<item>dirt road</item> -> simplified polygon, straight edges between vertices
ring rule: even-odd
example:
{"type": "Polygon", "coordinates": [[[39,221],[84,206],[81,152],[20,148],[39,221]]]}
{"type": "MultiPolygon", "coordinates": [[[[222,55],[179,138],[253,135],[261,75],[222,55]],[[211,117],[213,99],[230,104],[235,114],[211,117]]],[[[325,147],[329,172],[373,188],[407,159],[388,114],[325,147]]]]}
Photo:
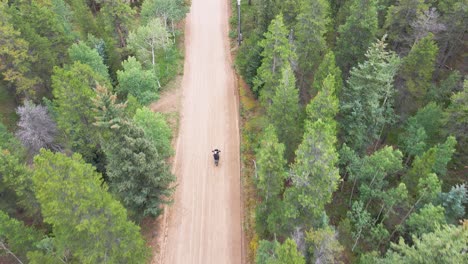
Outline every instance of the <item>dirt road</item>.
{"type": "Polygon", "coordinates": [[[229,53],[228,30],[228,0],[192,0],[192,7],[186,21],[185,36],[185,56],[184,75],[182,83],[182,105],[179,134],[176,148],[175,171],[178,181],[175,202],[170,208],[158,262],[170,264],[211,263],[242,263],[241,248],[241,224],[240,207],[238,110],[231,59],[229,53]],[[221,158],[219,167],[214,166],[211,150],[215,148],[221,149],[221,158]]]}

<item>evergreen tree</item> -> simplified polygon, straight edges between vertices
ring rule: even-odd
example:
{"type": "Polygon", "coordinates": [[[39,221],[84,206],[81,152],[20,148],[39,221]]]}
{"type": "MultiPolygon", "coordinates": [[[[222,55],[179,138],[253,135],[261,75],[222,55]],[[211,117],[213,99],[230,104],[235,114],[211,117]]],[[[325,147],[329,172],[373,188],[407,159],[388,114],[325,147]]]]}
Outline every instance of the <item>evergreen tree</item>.
{"type": "Polygon", "coordinates": [[[440,203],[445,209],[445,214],[448,222],[452,224],[456,224],[461,217],[462,219],[465,215],[465,206],[468,202],[468,191],[465,184],[457,185],[451,187],[449,192],[440,194],[440,203]]]}
{"type": "Polygon", "coordinates": [[[307,116],[307,120],[314,122],[320,119],[325,120],[330,120],[330,123],[336,125],[334,119],[337,113],[339,107],[339,103],[336,94],[336,79],[334,75],[329,74],[323,81],[317,94],[306,107],[307,116]]]}
{"type": "Polygon", "coordinates": [[[296,39],[295,43],[299,66],[299,87],[302,91],[306,89],[306,87],[310,87],[310,83],[307,83],[307,79],[315,70],[318,66],[327,49],[325,35],[327,32],[328,25],[330,22],[329,14],[330,10],[327,0],[316,0],[312,1],[300,1],[300,12],[297,18],[297,22],[295,28],[295,35],[296,39]]]}
{"type": "Polygon", "coordinates": [[[139,231],[139,227],[128,220],[125,209],[108,193],[106,184],[102,183],[101,177],[91,165],[85,163],[78,153],[69,158],[63,154],[42,150],[40,154],[35,157],[33,182],[36,195],[41,205],[44,221],[52,225],[55,238],[53,242],[58,252],[70,251],[74,259],[83,263],[121,262],[132,263],[142,263],[147,261],[148,253],[145,243],[139,231]]]}
{"type": "Polygon", "coordinates": [[[323,82],[328,75],[333,75],[335,79],[335,93],[338,97],[340,95],[343,88],[342,72],[335,64],[335,56],[332,50],[329,50],[321,62],[317,69],[317,70],[314,74],[314,79],[312,87],[313,88],[313,92],[320,91],[322,86],[323,82]]]}
{"type": "Polygon", "coordinates": [[[434,232],[423,234],[421,238],[413,237],[413,245],[409,245],[404,242],[403,238],[400,238],[399,243],[391,245],[391,250],[388,251],[384,259],[375,259],[375,263],[389,264],[394,263],[425,263],[429,264],[446,263],[465,263],[468,259],[465,251],[466,247],[466,242],[468,239],[468,229],[466,221],[460,226],[445,225],[436,228],[434,232]]]}
{"type": "Polygon", "coordinates": [[[287,189],[285,194],[285,198],[288,204],[285,213],[286,217],[292,220],[297,227],[306,226],[320,218],[324,211],[324,206],[331,201],[332,195],[337,188],[339,177],[338,170],[335,166],[338,160],[338,155],[335,148],[336,138],[336,131],[335,126],[331,120],[320,120],[313,122],[306,121],[304,137],[296,152],[296,157],[295,162],[292,166],[292,173],[291,178],[294,185],[287,189]]]}
{"type": "Polygon", "coordinates": [[[435,69],[435,62],[438,50],[436,43],[432,40],[434,35],[430,34],[415,44],[413,46],[407,57],[402,60],[402,64],[399,75],[404,79],[406,88],[413,97],[414,100],[421,105],[423,103],[432,79],[432,75],[435,69]]]}
{"type": "Polygon", "coordinates": [[[406,53],[413,43],[411,41],[411,36],[413,35],[413,31],[411,26],[423,13],[428,7],[424,0],[397,0],[396,4],[389,7],[387,13],[384,28],[386,33],[387,32],[389,36],[389,40],[393,43],[393,49],[399,51],[399,54],[406,53]]]}
{"type": "Polygon", "coordinates": [[[279,141],[286,146],[285,155],[288,160],[292,160],[294,152],[299,142],[300,138],[301,113],[300,111],[298,90],[295,85],[296,81],[292,70],[288,64],[283,66],[282,75],[279,85],[275,88],[274,95],[271,99],[271,104],[267,108],[267,114],[271,124],[273,124],[277,132],[279,141]]]}
{"type": "Polygon", "coordinates": [[[456,137],[459,144],[457,146],[457,152],[456,154],[459,161],[458,162],[462,164],[467,160],[468,154],[468,133],[465,132],[468,131],[468,80],[465,80],[463,90],[457,93],[452,95],[451,100],[451,104],[446,110],[444,114],[444,119],[447,125],[446,128],[447,132],[456,137]]]}
{"type": "Polygon", "coordinates": [[[450,161],[455,150],[456,141],[454,137],[448,137],[446,141],[442,144],[439,144],[431,148],[425,152],[420,157],[416,157],[413,163],[411,168],[408,172],[403,178],[403,180],[409,188],[410,193],[414,193],[414,188],[419,179],[425,176],[430,173],[435,173],[441,177],[445,176],[446,172],[446,167],[449,161],[450,161]]]}
{"type": "Polygon", "coordinates": [[[257,5],[256,9],[258,13],[257,17],[258,17],[257,23],[258,27],[257,27],[260,32],[262,33],[266,32],[271,24],[271,23],[279,13],[280,11],[280,4],[278,0],[258,0],[253,2],[257,5]]]}
{"type": "Polygon", "coordinates": [[[346,78],[352,67],[364,61],[366,52],[375,39],[378,27],[376,1],[374,0],[353,0],[350,8],[351,13],[346,20],[345,24],[341,25],[338,29],[338,35],[335,54],[336,54],[337,64],[341,69],[344,76],[346,78]]]}
{"type": "Polygon", "coordinates": [[[263,48],[261,65],[257,71],[257,75],[254,81],[254,85],[253,90],[259,95],[262,102],[265,106],[271,104],[271,100],[275,92],[275,88],[279,85],[282,75],[282,69],[293,60],[296,58],[288,39],[288,31],[284,25],[282,16],[278,15],[271,23],[267,31],[264,35],[265,38],[259,43],[260,47],[263,48]]]}
{"type": "Polygon", "coordinates": [[[117,195],[126,207],[134,212],[137,218],[148,215],[153,216],[159,215],[161,211],[161,203],[167,203],[168,198],[172,192],[170,185],[174,182],[175,178],[170,172],[169,168],[149,138],[145,135],[144,130],[125,118],[122,112],[125,106],[116,103],[116,96],[109,93],[105,87],[97,86],[98,95],[95,100],[95,110],[97,114],[95,125],[101,127],[103,138],[103,148],[108,160],[106,168],[109,181],[110,190],[117,195]]]}
{"type": "Polygon", "coordinates": [[[435,206],[431,202],[420,209],[419,212],[411,214],[406,223],[410,233],[420,238],[422,234],[429,233],[435,231],[437,226],[441,226],[446,223],[444,212],[444,208],[441,206],[435,206]]]}
{"type": "Polygon", "coordinates": [[[386,124],[390,124],[394,121],[395,117],[393,110],[393,99],[394,93],[393,80],[399,64],[399,58],[392,52],[385,51],[386,44],[381,40],[371,46],[366,54],[367,60],[356,67],[352,69],[348,83],[343,92],[343,99],[341,103],[342,127],[343,139],[352,149],[360,153],[364,152],[366,148],[376,140],[380,138],[386,124]]]}
{"type": "Polygon", "coordinates": [[[8,254],[14,257],[20,263],[25,262],[26,258],[26,254],[30,251],[36,249],[35,245],[41,240],[42,234],[38,231],[33,228],[27,226],[23,223],[13,218],[11,218],[4,212],[0,210],[0,255],[4,255],[2,253],[8,254]]]}
{"type": "Polygon", "coordinates": [[[285,145],[278,141],[274,127],[269,125],[262,136],[259,146],[256,152],[258,173],[256,180],[256,186],[258,190],[258,194],[262,201],[257,207],[256,212],[256,225],[257,229],[260,234],[280,234],[280,230],[281,224],[280,220],[281,211],[279,207],[281,202],[280,197],[284,190],[284,181],[286,180],[287,174],[285,170],[286,161],[284,158],[285,145]]]}
{"type": "Polygon", "coordinates": [[[96,73],[87,65],[76,62],[68,68],[55,68],[52,83],[55,109],[54,110],[57,115],[56,119],[58,127],[64,134],[72,150],[81,154],[87,162],[91,162],[95,157],[95,152],[99,142],[96,134],[96,130],[92,124],[94,120],[93,105],[92,100],[95,96],[94,88],[97,82],[104,84],[108,82],[96,73]]]}

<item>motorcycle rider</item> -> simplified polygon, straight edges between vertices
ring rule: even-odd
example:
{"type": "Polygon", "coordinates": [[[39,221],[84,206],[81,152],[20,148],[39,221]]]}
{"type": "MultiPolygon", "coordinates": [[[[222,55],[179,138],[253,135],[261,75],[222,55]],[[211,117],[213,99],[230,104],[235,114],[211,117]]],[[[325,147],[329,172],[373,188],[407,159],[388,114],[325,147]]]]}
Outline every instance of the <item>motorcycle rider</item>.
{"type": "Polygon", "coordinates": [[[218,164],[220,157],[219,153],[221,152],[220,150],[216,148],[217,149],[215,149],[211,152],[214,153],[213,155],[216,167],[217,165],[218,167],[218,164]]]}

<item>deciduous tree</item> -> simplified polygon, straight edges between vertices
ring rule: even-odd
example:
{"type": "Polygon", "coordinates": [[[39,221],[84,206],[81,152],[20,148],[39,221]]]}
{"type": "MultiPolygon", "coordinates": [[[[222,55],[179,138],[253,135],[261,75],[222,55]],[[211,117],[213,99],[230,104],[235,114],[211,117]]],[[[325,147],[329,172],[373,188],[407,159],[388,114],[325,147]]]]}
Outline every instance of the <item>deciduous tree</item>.
{"type": "Polygon", "coordinates": [[[136,97],[141,104],[145,105],[149,103],[158,99],[158,78],[153,70],[144,70],[140,62],[137,61],[135,57],[130,57],[122,63],[123,70],[117,71],[117,77],[119,84],[117,88],[118,93],[124,95],[130,94],[136,97]]]}
{"type": "Polygon", "coordinates": [[[172,131],[166,121],[164,115],[158,112],[154,113],[148,107],[144,107],[140,109],[137,109],[133,119],[136,125],[140,126],[144,131],[146,139],[147,138],[153,143],[157,150],[161,158],[165,159],[170,157],[174,152],[171,145],[172,135],[172,131]]]}
{"type": "Polygon", "coordinates": [[[16,135],[22,143],[29,151],[31,155],[35,155],[42,148],[57,150],[60,148],[55,141],[55,139],[57,132],[55,122],[51,119],[45,106],[37,105],[29,101],[25,101],[24,105],[17,108],[17,113],[20,118],[18,122],[18,128],[16,135]]]}
{"type": "Polygon", "coordinates": [[[148,253],[144,240],[139,232],[139,227],[127,219],[126,211],[119,202],[114,199],[111,194],[107,192],[107,185],[102,183],[102,178],[91,165],[85,163],[78,153],[68,157],[60,153],[55,154],[49,151],[43,150],[35,157],[33,181],[36,195],[41,205],[44,221],[52,225],[55,238],[53,243],[58,252],[70,251],[74,259],[80,262],[89,263],[115,262],[140,263],[147,261],[148,253]]]}

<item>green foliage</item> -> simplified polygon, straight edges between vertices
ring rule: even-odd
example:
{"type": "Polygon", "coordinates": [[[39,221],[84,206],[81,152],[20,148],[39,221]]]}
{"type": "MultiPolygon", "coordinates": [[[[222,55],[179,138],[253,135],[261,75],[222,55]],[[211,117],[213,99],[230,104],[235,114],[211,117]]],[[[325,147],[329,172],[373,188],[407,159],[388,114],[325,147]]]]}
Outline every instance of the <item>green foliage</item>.
{"type": "Polygon", "coordinates": [[[468,231],[466,221],[465,224],[457,227],[449,225],[445,225],[436,228],[434,232],[423,234],[421,238],[413,237],[413,245],[409,245],[404,242],[403,238],[400,239],[398,244],[392,244],[392,248],[386,255],[385,259],[375,259],[376,263],[422,263],[426,264],[451,263],[464,263],[468,261],[468,257],[465,251],[468,238],[468,231]]]}
{"type": "MultiPolygon", "coordinates": [[[[373,199],[383,199],[387,193],[387,189],[389,184],[389,175],[394,175],[402,169],[402,154],[399,150],[395,150],[391,147],[387,146],[375,152],[372,155],[363,157],[358,163],[351,165],[352,171],[350,174],[350,178],[356,180],[360,183],[359,187],[360,195],[360,201],[365,202],[369,202],[373,199]]],[[[367,210],[368,203],[366,207],[367,210]]]]}
{"type": "MultiPolygon", "coordinates": [[[[333,120],[335,117],[338,112],[339,107],[339,103],[336,94],[336,89],[335,76],[330,74],[325,78],[320,86],[319,92],[307,106],[306,108],[307,116],[307,120],[314,122],[320,119],[327,120],[333,120]]],[[[333,121],[330,123],[337,124],[333,121]]]]}
{"type": "Polygon", "coordinates": [[[13,27],[14,22],[8,11],[8,5],[7,1],[0,1],[0,35],[2,36],[0,39],[0,45],[3,49],[0,49],[0,71],[3,77],[3,80],[10,83],[15,86],[15,90],[17,94],[23,94],[29,98],[34,96],[36,92],[35,87],[36,84],[39,80],[29,74],[31,64],[36,60],[36,56],[29,54],[29,44],[27,41],[20,37],[21,32],[13,27]]]}
{"type": "Polygon", "coordinates": [[[301,126],[301,111],[299,107],[299,99],[298,90],[295,85],[296,81],[292,70],[289,64],[284,64],[282,71],[282,77],[277,87],[275,87],[274,94],[271,100],[271,104],[267,108],[267,115],[271,124],[274,126],[278,136],[279,141],[285,145],[285,155],[288,160],[292,160],[294,156],[294,151],[299,143],[301,134],[300,124],[301,126]]]}
{"type": "Polygon", "coordinates": [[[305,83],[307,77],[311,75],[318,66],[327,49],[325,37],[330,20],[329,16],[330,8],[327,0],[318,0],[314,1],[301,1],[299,7],[300,12],[297,18],[297,22],[294,30],[295,32],[295,39],[296,52],[298,59],[299,73],[299,87],[310,86],[305,83]]]}
{"type": "Polygon", "coordinates": [[[281,231],[280,227],[282,223],[279,215],[281,215],[279,208],[281,205],[280,195],[284,192],[284,181],[286,180],[287,174],[285,170],[286,161],[284,158],[284,153],[285,149],[284,144],[280,143],[276,135],[275,128],[270,124],[266,129],[260,140],[259,148],[256,150],[257,164],[257,169],[256,186],[258,190],[258,195],[262,200],[261,204],[257,206],[256,217],[256,225],[257,229],[260,234],[279,234],[281,231]]]}
{"type": "Polygon", "coordinates": [[[253,91],[260,95],[261,102],[265,105],[269,105],[277,87],[282,77],[282,69],[294,59],[296,58],[288,39],[288,31],[284,25],[282,16],[278,15],[271,23],[267,31],[264,35],[265,38],[259,42],[259,45],[263,50],[261,54],[262,58],[261,66],[257,69],[257,75],[254,81],[253,91]]]}
{"type": "Polygon", "coordinates": [[[67,142],[73,151],[81,153],[86,161],[91,162],[94,158],[94,153],[97,147],[99,138],[96,135],[96,130],[93,126],[94,118],[93,105],[92,100],[95,96],[94,88],[97,82],[104,84],[108,83],[100,75],[95,73],[89,66],[76,61],[74,64],[66,68],[55,68],[54,75],[52,79],[53,94],[55,98],[54,100],[57,125],[64,134],[67,142]]]}
{"type": "Polygon", "coordinates": [[[345,23],[338,28],[338,36],[335,51],[337,61],[337,65],[341,68],[344,76],[348,76],[350,69],[359,63],[363,62],[365,58],[365,54],[368,49],[375,40],[378,25],[376,2],[375,0],[353,0],[350,9],[352,12],[347,18],[345,23]]]}
{"type": "Polygon", "coordinates": [[[97,86],[98,95],[95,100],[95,109],[97,116],[95,124],[101,128],[101,134],[109,136],[103,136],[104,140],[102,143],[104,151],[107,157],[108,161],[106,168],[109,181],[110,190],[119,197],[122,202],[127,208],[135,213],[136,218],[140,218],[147,215],[156,216],[160,214],[161,210],[161,203],[168,203],[168,198],[172,193],[172,188],[169,186],[174,182],[175,178],[170,172],[169,168],[157,150],[152,141],[145,133],[143,129],[124,117],[123,111],[125,106],[116,103],[116,96],[109,93],[106,88],[97,86]]]}
{"type": "Polygon", "coordinates": [[[135,96],[142,105],[145,105],[149,103],[158,99],[158,93],[157,78],[154,71],[150,70],[144,70],[141,64],[137,61],[135,57],[130,57],[122,63],[123,71],[117,71],[117,77],[119,84],[117,88],[118,92],[126,96],[128,94],[135,96]]]}
{"type": "Polygon", "coordinates": [[[82,42],[72,45],[68,50],[70,58],[73,62],[80,62],[81,64],[88,65],[94,72],[100,76],[105,79],[109,79],[109,76],[107,66],[104,64],[103,59],[96,50],[92,49],[82,42]]]}
{"type": "Polygon", "coordinates": [[[405,80],[406,87],[415,100],[421,104],[426,95],[426,94],[431,82],[433,73],[435,69],[435,62],[438,51],[437,45],[433,40],[433,35],[431,34],[415,43],[412,47],[407,57],[403,59],[399,75],[405,80]]]}
{"type": "Polygon", "coordinates": [[[27,252],[35,249],[35,244],[40,240],[43,235],[38,231],[31,227],[25,226],[25,224],[13,218],[11,218],[4,212],[0,210],[0,256],[9,252],[3,247],[5,247],[10,251],[17,257],[25,261],[25,257],[27,252]]]}
{"type": "Polygon", "coordinates": [[[298,252],[296,243],[291,239],[288,238],[283,244],[279,244],[276,240],[273,242],[262,240],[259,246],[255,263],[260,264],[305,264],[305,260],[303,256],[298,252]]]}
{"type": "Polygon", "coordinates": [[[139,61],[143,63],[146,67],[154,66],[156,62],[156,52],[160,49],[167,49],[171,44],[169,38],[169,34],[159,18],[154,18],[145,25],[138,27],[136,31],[130,32],[128,39],[128,47],[135,52],[139,61]]]}
{"type": "Polygon", "coordinates": [[[143,23],[147,23],[151,21],[155,16],[161,19],[167,31],[169,31],[169,22],[171,25],[170,29],[173,33],[175,29],[174,25],[184,18],[188,10],[185,4],[185,0],[148,0],[144,1],[141,7],[141,15],[143,23]]]}
{"type": "Polygon", "coordinates": [[[32,187],[32,170],[27,167],[27,165],[22,162],[18,156],[8,150],[1,150],[0,155],[0,175],[1,185],[0,192],[4,187],[14,191],[18,200],[16,200],[18,206],[26,210],[26,213],[30,216],[37,217],[40,212],[40,206],[34,194],[32,187]]]}
{"type": "Polygon", "coordinates": [[[332,50],[329,50],[324,57],[317,69],[317,70],[314,74],[314,79],[312,87],[314,91],[320,91],[322,86],[323,82],[328,75],[334,76],[335,80],[335,94],[340,95],[343,88],[342,72],[341,72],[340,68],[335,65],[335,56],[332,50]]]}
{"type": "Polygon", "coordinates": [[[410,233],[415,236],[419,237],[423,234],[435,231],[436,227],[446,224],[444,208],[441,206],[435,206],[430,203],[427,204],[416,213],[411,214],[406,223],[410,233]]]}
{"type": "Polygon", "coordinates": [[[254,85],[254,81],[257,71],[261,64],[261,54],[263,50],[257,43],[261,40],[261,36],[258,34],[252,34],[244,40],[242,44],[239,49],[239,52],[235,58],[235,62],[238,69],[244,78],[248,85],[252,87],[254,85]]]}
{"type": "Polygon", "coordinates": [[[385,126],[392,123],[395,119],[395,115],[393,111],[393,98],[395,91],[393,85],[393,81],[400,61],[394,52],[385,50],[386,44],[381,40],[372,45],[366,53],[367,60],[351,70],[350,77],[348,80],[348,84],[343,91],[343,99],[341,102],[341,112],[342,118],[341,125],[344,136],[343,140],[354,150],[362,154],[374,141],[379,139],[385,126]]]}
{"type": "Polygon", "coordinates": [[[308,232],[306,232],[305,240],[308,245],[308,251],[311,255],[309,263],[329,263],[340,264],[344,262],[341,259],[341,255],[344,249],[338,240],[338,235],[329,225],[324,228],[318,229],[312,229],[308,232]]]}
{"type": "MultiPolygon", "coordinates": [[[[413,43],[411,43],[411,36],[413,32],[411,27],[414,22],[428,7],[424,0],[397,0],[396,4],[389,7],[387,12],[386,19],[384,26],[385,32],[387,32],[390,40],[396,47],[409,49],[413,43]]],[[[424,64],[419,66],[425,66],[424,64]]]]}
{"type": "Polygon", "coordinates": [[[257,21],[257,25],[258,31],[262,33],[267,31],[271,23],[280,12],[280,4],[278,0],[258,0],[253,2],[256,6],[257,12],[256,17],[258,17],[257,21]]]}
{"type": "Polygon", "coordinates": [[[332,120],[324,120],[320,119],[314,122],[306,121],[304,137],[296,152],[296,157],[295,162],[292,166],[292,173],[291,178],[294,185],[287,189],[285,194],[288,205],[287,211],[284,214],[299,225],[313,222],[320,218],[323,212],[325,205],[331,201],[332,194],[336,189],[340,178],[338,170],[335,166],[338,160],[338,155],[335,148],[336,138],[336,130],[332,120]]]}
{"type": "Polygon", "coordinates": [[[467,160],[468,154],[468,133],[466,133],[468,126],[468,80],[465,80],[463,90],[457,93],[452,95],[451,100],[451,104],[446,110],[444,115],[444,119],[447,125],[446,126],[447,132],[456,137],[458,142],[457,149],[457,154],[458,158],[462,164],[467,160]]]}
{"type": "Polygon", "coordinates": [[[4,149],[17,153],[21,155],[23,153],[24,155],[24,150],[20,142],[15,137],[12,133],[9,132],[4,124],[0,122],[0,150],[4,150],[4,149]]]}
{"type": "Polygon", "coordinates": [[[171,145],[172,135],[172,131],[170,127],[169,127],[163,114],[156,112],[157,113],[152,112],[149,108],[145,107],[137,109],[132,121],[138,126],[142,128],[145,134],[145,137],[152,142],[152,143],[156,148],[161,158],[165,159],[170,157],[174,152],[171,145]]]}
{"type": "Polygon", "coordinates": [[[121,262],[132,263],[142,263],[147,261],[148,250],[137,226],[128,220],[125,208],[108,193],[106,184],[102,183],[101,175],[97,173],[91,165],[85,163],[78,153],[68,157],[63,154],[42,150],[40,154],[35,157],[34,164],[35,169],[33,179],[36,195],[41,205],[44,221],[52,225],[55,238],[53,243],[58,252],[70,251],[74,259],[82,263],[99,263],[105,261],[115,263],[121,262]]]}
{"type": "Polygon", "coordinates": [[[409,118],[405,126],[405,130],[399,137],[401,147],[408,156],[407,162],[412,156],[419,156],[431,146],[440,141],[442,128],[445,126],[445,122],[442,109],[437,105],[432,102],[419,110],[415,115],[409,118]]]}
{"type": "Polygon", "coordinates": [[[65,33],[63,26],[58,17],[52,10],[50,1],[36,1],[20,0],[12,2],[10,12],[12,15],[12,22],[21,33],[21,37],[29,43],[29,48],[28,53],[38,60],[33,61],[29,69],[30,74],[38,81],[36,89],[48,90],[50,86],[50,80],[54,67],[65,63],[67,58],[66,54],[68,46],[71,44],[71,40],[65,33]]]}
{"type": "Polygon", "coordinates": [[[468,202],[468,191],[465,184],[457,185],[451,187],[449,192],[440,194],[440,203],[445,209],[445,215],[448,222],[452,224],[456,224],[461,217],[462,219],[465,215],[465,206],[468,202]]]}

